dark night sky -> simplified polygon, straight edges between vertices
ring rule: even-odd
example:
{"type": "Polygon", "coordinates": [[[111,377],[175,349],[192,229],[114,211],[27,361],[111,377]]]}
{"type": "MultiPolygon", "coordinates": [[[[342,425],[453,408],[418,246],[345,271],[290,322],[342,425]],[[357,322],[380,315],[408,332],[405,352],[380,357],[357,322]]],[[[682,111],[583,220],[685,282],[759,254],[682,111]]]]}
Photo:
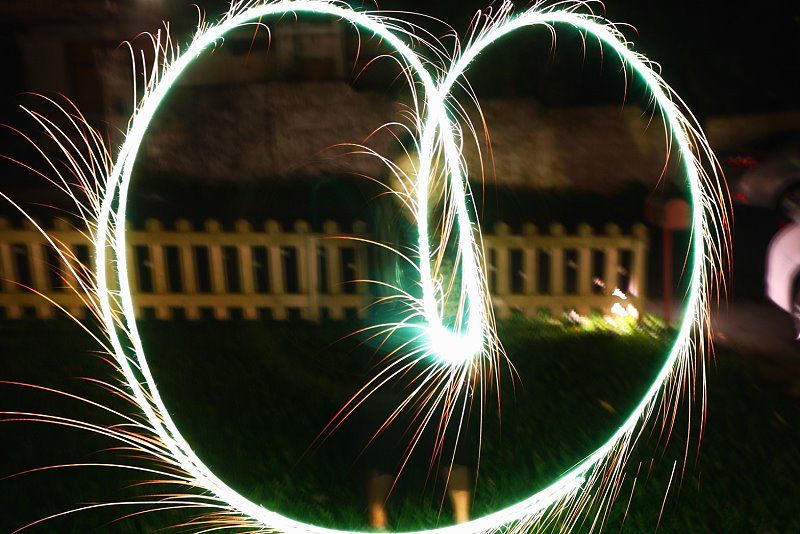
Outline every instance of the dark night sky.
{"type": "MultiPolygon", "coordinates": [[[[625,29],[626,36],[635,43],[637,50],[662,65],[664,77],[699,117],[723,114],[800,108],[800,3],[796,0],[776,0],[761,3],[731,0],[607,0],[602,3],[593,2],[593,11],[602,13],[613,22],[631,24],[634,28],[625,29]]],[[[513,39],[518,54],[504,52],[507,70],[521,71],[507,90],[514,96],[530,95],[552,105],[619,102],[619,91],[608,89],[609,80],[602,81],[595,57],[588,56],[585,70],[570,69],[569,64],[582,63],[579,51],[569,45],[569,32],[565,32],[567,43],[559,48],[555,58],[547,65],[548,40],[522,36],[513,39]],[[523,72],[529,72],[529,79],[525,79],[523,72]],[[548,96],[548,91],[562,98],[548,96]],[[532,78],[543,78],[536,83],[532,78]]],[[[445,20],[463,36],[473,15],[490,4],[492,0],[350,0],[351,5],[374,8],[376,3],[384,10],[413,11],[445,20]]],[[[219,11],[225,2],[208,0],[199,2],[211,14],[219,11]]],[[[504,89],[487,85],[484,92],[495,93],[504,89]]],[[[516,1],[519,9],[530,4],[516,1]]],[[[476,64],[475,70],[487,69],[476,64]]],[[[500,68],[493,59],[489,63],[500,68]]]]}
{"type": "MultiPolygon", "coordinates": [[[[638,50],[662,65],[664,76],[700,117],[717,114],[796,108],[800,105],[800,1],[780,0],[767,3],[749,3],[727,0],[606,0],[606,17],[612,21],[634,25],[625,31],[638,50]]],[[[549,38],[536,31],[537,35],[516,35],[484,65],[476,64],[470,77],[494,79],[482,85],[484,95],[531,96],[551,105],[567,105],[602,101],[606,92],[610,101],[619,101],[619,90],[607,91],[603,86],[616,77],[616,69],[606,68],[602,76],[596,55],[589,54],[583,62],[573,32],[562,32],[555,57],[548,57],[549,38]]],[[[441,0],[426,2],[407,0],[377,0],[384,10],[409,10],[431,15],[446,21],[463,35],[475,11],[488,5],[488,0],[441,0]]],[[[0,85],[0,111],[4,119],[17,93],[24,90],[48,90],[40,87],[26,87],[20,80],[20,69],[8,28],[3,28],[1,66],[6,75],[0,85]]],[[[193,22],[196,16],[194,2],[206,9],[210,21],[227,3],[219,0],[174,0],[164,4],[164,18],[183,17],[193,22]]],[[[363,5],[374,7],[373,0],[365,0],[363,5]]],[[[602,5],[594,3],[595,11],[602,10],[602,5]]],[[[425,23],[439,31],[442,27],[425,23]]],[[[352,0],[358,6],[362,0],[352,0]]]]}
{"type": "MultiPolygon", "coordinates": [[[[699,116],[754,111],[765,111],[800,107],[800,1],[784,0],[762,3],[749,3],[727,0],[605,0],[606,16],[611,21],[634,25],[623,32],[635,43],[636,49],[661,65],[663,76],[699,116]]],[[[432,2],[415,2],[407,0],[383,0],[380,4],[385,9],[414,9],[447,20],[462,34],[472,14],[488,2],[479,0],[448,0],[432,2]]],[[[554,72],[573,76],[575,84],[584,86],[575,102],[552,102],[556,104],[579,103],[581,99],[592,100],[599,87],[592,87],[592,80],[597,81],[597,56],[588,55],[584,70],[584,80],[580,80],[580,71],[556,68],[554,72]]],[[[559,36],[563,42],[556,54],[554,63],[580,63],[581,59],[577,48],[559,36]]],[[[549,81],[568,93],[572,91],[567,80],[560,80],[555,76],[549,81]]],[[[519,65],[536,68],[536,61],[520,61],[519,65]]],[[[602,12],[602,6],[595,3],[595,12],[602,12]]],[[[547,56],[535,59],[547,61],[547,56]]],[[[540,39],[540,46],[548,44],[540,39]]],[[[610,99],[619,100],[618,94],[610,99]]]]}

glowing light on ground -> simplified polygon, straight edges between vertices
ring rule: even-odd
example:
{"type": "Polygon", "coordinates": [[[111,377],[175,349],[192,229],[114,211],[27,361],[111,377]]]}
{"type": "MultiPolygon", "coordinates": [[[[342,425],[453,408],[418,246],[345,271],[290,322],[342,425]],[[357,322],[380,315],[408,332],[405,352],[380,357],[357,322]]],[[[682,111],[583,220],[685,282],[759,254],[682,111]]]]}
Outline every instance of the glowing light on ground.
{"type": "MultiPolygon", "coordinates": [[[[607,507],[620,481],[621,470],[646,421],[693,379],[694,350],[706,347],[695,335],[708,329],[708,296],[726,248],[724,195],[715,178],[704,173],[703,162],[715,162],[698,125],[646,58],[634,52],[618,30],[602,18],[576,11],[587,4],[562,2],[545,9],[540,3],[515,15],[507,2],[492,16],[483,17],[483,25],[442,71],[422,57],[418,36],[412,38],[398,21],[374,13],[356,12],[340,2],[320,0],[285,0],[273,2],[236,2],[218,24],[202,26],[186,50],[163,49],[160,38],[154,38],[158,52],[167,56],[155,60],[125,139],[90,211],[97,219],[89,227],[95,247],[94,279],[78,288],[95,307],[108,335],[107,347],[129,389],[125,394],[141,411],[145,420],[135,422],[154,436],[146,441],[120,432],[104,431],[179,471],[170,477],[198,490],[174,503],[219,511],[227,526],[290,532],[338,532],[294,520],[254,503],[231,488],[197,457],[172,420],[150,371],[137,327],[129,283],[125,225],[127,199],[137,152],[163,99],[189,65],[232,30],[291,13],[325,14],[373,33],[395,50],[399,61],[408,67],[408,76],[425,90],[421,101],[413,102],[417,111],[414,148],[419,157],[414,176],[403,176],[405,189],[397,192],[415,215],[418,234],[416,266],[422,295],[418,300],[399,287],[397,298],[407,303],[410,314],[389,325],[375,325],[378,332],[410,331],[412,341],[363,391],[358,401],[400,373],[421,368],[415,393],[426,391],[432,407],[445,405],[467,387],[484,391],[484,382],[504,356],[496,336],[477,225],[459,145],[462,134],[454,118],[459,107],[450,91],[484,49],[512,32],[538,27],[553,32],[558,25],[583,34],[615,53],[630,72],[643,81],[668,130],[666,139],[678,149],[692,199],[694,236],[689,267],[688,305],[676,340],[652,385],[618,430],[566,474],[518,504],[461,525],[439,529],[444,532],[525,531],[559,518],[568,530],[595,501],[607,507]],[[458,317],[443,317],[444,302],[449,282],[436,259],[452,236],[458,252],[458,317]],[[432,236],[429,221],[432,189],[439,187],[447,194],[446,230],[432,236]],[[443,170],[436,165],[439,152],[444,156],[443,170]]],[[[617,302],[616,315],[639,313],[617,302]]],[[[74,423],[91,431],[103,431],[85,423],[74,423]]],[[[343,408],[344,417],[356,408],[351,404],[343,408]]]]}

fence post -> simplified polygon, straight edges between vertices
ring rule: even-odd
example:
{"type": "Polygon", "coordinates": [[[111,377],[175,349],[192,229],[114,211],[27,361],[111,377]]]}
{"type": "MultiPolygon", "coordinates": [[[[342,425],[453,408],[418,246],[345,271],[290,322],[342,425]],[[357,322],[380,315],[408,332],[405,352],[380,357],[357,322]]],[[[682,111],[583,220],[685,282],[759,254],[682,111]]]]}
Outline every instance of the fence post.
{"type": "MultiPolygon", "coordinates": [[[[226,287],[224,265],[221,246],[218,241],[219,241],[218,235],[212,235],[211,244],[208,246],[210,263],[211,287],[213,294],[218,295],[226,293],[226,287]]],[[[205,231],[210,234],[220,234],[222,229],[219,221],[210,219],[205,221],[205,231]]],[[[214,308],[214,315],[216,319],[226,319],[228,316],[228,311],[226,307],[217,304],[214,308]]]]}
{"type": "MultiPolygon", "coordinates": [[[[339,228],[336,222],[331,220],[326,220],[323,224],[323,230],[326,235],[324,245],[327,263],[327,280],[329,293],[334,296],[342,293],[342,275],[340,246],[337,239],[330,239],[340,233],[339,228]]],[[[341,319],[344,314],[344,310],[334,297],[329,300],[329,314],[332,319],[341,319]]]]}
{"type": "MultiPolygon", "coordinates": [[[[5,293],[13,293],[16,287],[12,282],[16,279],[15,275],[15,271],[13,267],[11,243],[4,241],[0,243],[0,290],[5,293]]],[[[7,230],[9,227],[9,221],[4,218],[0,218],[0,230],[7,230]]]]}
{"type": "MultiPolygon", "coordinates": [[[[11,294],[18,292],[18,287],[13,282],[17,279],[14,268],[13,257],[12,244],[8,242],[2,242],[0,245],[0,280],[3,292],[11,294]]],[[[21,306],[14,304],[9,304],[6,308],[6,314],[9,319],[21,318],[22,314],[21,306]]],[[[9,221],[4,218],[0,218],[0,230],[7,230],[10,226],[9,221]]]]}
{"type": "Polygon", "coordinates": [[[22,225],[24,230],[32,233],[31,238],[26,238],[25,246],[30,266],[32,288],[45,293],[49,288],[47,281],[46,265],[42,251],[43,243],[39,236],[38,231],[33,223],[26,219],[22,225]]]}
{"type": "MultiPolygon", "coordinates": [[[[8,259],[10,246],[8,242],[2,241],[0,244],[0,293],[9,293],[8,280],[13,278],[8,259]]],[[[9,222],[5,217],[0,217],[0,231],[8,230],[9,222]]]]}
{"type": "MultiPolygon", "coordinates": [[[[166,263],[164,258],[163,241],[163,227],[161,222],[155,219],[150,218],[145,221],[145,230],[151,234],[150,239],[153,241],[148,245],[150,252],[150,270],[153,283],[153,292],[157,295],[163,295],[167,293],[166,274],[166,263]]],[[[155,307],[156,318],[161,320],[169,318],[170,312],[169,308],[163,305],[159,305],[155,307]]]]}
{"type": "MultiPolygon", "coordinates": [[[[577,292],[579,296],[585,297],[590,295],[592,286],[591,249],[589,245],[589,241],[593,234],[593,229],[588,223],[580,223],[577,228],[577,233],[581,240],[581,245],[578,249],[577,254],[577,292]]],[[[589,306],[585,305],[579,305],[577,311],[584,315],[588,315],[589,310],[589,306]]],[[[582,298],[577,300],[581,302],[582,298]]]]}
{"type": "MultiPolygon", "coordinates": [[[[195,260],[193,254],[193,249],[190,243],[179,244],[180,264],[180,269],[183,286],[183,292],[187,295],[194,295],[198,292],[195,260]]],[[[182,234],[192,233],[193,229],[191,222],[185,219],[178,219],[175,223],[176,231],[182,234]]],[[[186,304],[185,309],[185,314],[188,319],[192,320],[196,320],[200,318],[199,306],[186,304]]],[[[193,299],[187,298],[188,303],[193,299]]]]}
{"type": "MultiPolygon", "coordinates": [[[[362,304],[358,310],[358,318],[366,318],[368,302],[368,293],[367,284],[363,282],[368,277],[368,265],[367,250],[363,241],[354,241],[355,255],[355,278],[360,281],[357,286],[357,290],[358,294],[362,295],[362,304]]],[[[363,221],[358,220],[353,223],[353,232],[357,237],[362,238],[367,234],[367,224],[363,221]]]]}
{"type": "MultiPolygon", "coordinates": [[[[619,287],[619,252],[617,246],[609,246],[604,249],[604,281],[606,289],[606,293],[609,294],[619,287]]],[[[605,227],[605,234],[610,238],[612,243],[616,243],[621,234],[619,226],[609,222],[605,227]]],[[[610,306],[609,308],[603,312],[610,312],[610,306]]]]}
{"type": "Polygon", "coordinates": [[[632,253],[632,260],[630,280],[630,284],[628,292],[637,299],[637,307],[641,308],[646,297],[647,254],[648,242],[648,233],[647,228],[644,224],[636,223],[632,228],[635,241],[632,253]]]}
{"type": "Polygon", "coordinates": [[[507,242],[505,238],[509,235],[509,227],[506,223],[500,222],[495,224],[494,229],[495,236],[498,237],[499,245],[495,245],[497,268],[497,290],[499,295],[509,295],[511,284],[510,275],[510,262],[509,258],[510,254],[507,242]]]}
{"type": "MultiPolygon", "coordinates": [[[[26,255],[28,262],[32,289],[47,294],[48,285],[46,281],[45,263],[43,258],[42,249],[43,245],[35,227],[29,220],[24,220],[22,226],[24,230],[32,233],[33,239],[26,237],[21,250],[26,255]]],[[[50,305],[44,298],[34,306],[37,318],[48,318],[52,317],[52,311],[50,305]]]]}
{"type": "MultiPolygon", "coordinates": [[[[282,250],[279,244],[276,244],[275,239],[281,232],[280,224],[274,220],[267,220],[265,224],[265,229],[268,234],[271,234],[268,249],[268,255],[270,279],[270,292],[278,298],[279,302],[286,292],[285,279],[284,275],[282,250]]],[[[287,314],[285,306],[278,305],[272,308],[272,315],[274,319],[281,320],[286,319],[287,314]]]]}
{"type": "Polygon", "coordinates": [[[509,226],[505,223],[499,222],[494,225],[495,243],[494,248],[496,266],[495,264],[496,286],[497,296],[500,297],[496,302],[496,313],[499,318],[504,319],[510,317],[510,310],[504,297],[510,293],[510,263],[509,258],[510,254],[506,237],[509,235],[509,226]]]}
{"type": "Polygon", "coordinates": [[[298,219],[294,224],[294,230],[298,235],[297,255],[298,261],[298,283],[300,292],[306,295],[308,305],[302,312],[304,319],[315,322],[320,320],[318,280],[318,255],[316,251],[316,241],[310,234],[311,229],[309,223],[298,219]]]}
{"type": "MultiPolygon", "coordinates": [[[[239,273],[241,284],[241,291],[243,295],[254,296],[255,290],[252,248],[250,244],[239,244],[237,248],[239,259],[239,273]]],[[[245,235],[252,233],[252,226],[248,221],[240,219],[235,221],[235,229],[237,233],[245,235]]],[[[243,315],[245,319],[252,320],[256,319],[258,315],[255,304],[250,303],[243,306],[243,315]]]]}
{"type": "MultiPolygon", "coordinates": [[[[27,245],[32,277],[32,284],[34,289],[46,295],[48,294],[51,288],[48,279],[46,271],[47,264],[44,257],[43,250],[44,244],[37,239],[28,243],[27,245]]],[[[43,319],[48,319],[53,317],[54,313],[54,309],[50,302],[42,298],[35,307],[37,312],[37,317],[43,319]]]]}
{"type": "MultiPolygon", "coordinates": [[[[69,223],[65,220],[60,218],[56,218],[53,223],[55,234],[55,242],[59,246],[58,265],[52,267],[57,271],[62,284],[63,288],[66,293],[77,292],[81,291],[76,275],[80,276],[81,271],[76,258],[75,244],[70,242],[66,237],[66,233],[73,229],[69,223]],[[65,234],[63,237],[58,235],[60,233],[65,234]]],[[[78,306],[70,306],[65,304],[64,307],[67,312],[74,317],[79,317],[81,311],[78,306]]],[[[116,277],[113,279],[116,284],[116,277]]]]}
{"type": "Polygon", "coordinates": [[[525,238],[523,252],[524,256],[523,271],[523,293],[526,295],[535,295],[537,292],[538,275],[537,248],[530,242],[537,236],[538,232],[537,226],[531,223],[525,223],[522,227],[522,233],[525,238]]]}
{"type": "MultiPolygon", "coordinates": [[[[564,292],[564,249],[559,245],[550,247],[548,251],[551,260],[550,265],[550,293],[555,296],[561,296],[564,292]]],[[[554,223],[550,225],[549,233],[553,237],[563,238],[565,231],[564,226],[558,223],[554,223]]],[[[559,315],[563,310],[557,310],[559,315]]],[[[555,312],[556,310],[550,310],[555,312]]]]}

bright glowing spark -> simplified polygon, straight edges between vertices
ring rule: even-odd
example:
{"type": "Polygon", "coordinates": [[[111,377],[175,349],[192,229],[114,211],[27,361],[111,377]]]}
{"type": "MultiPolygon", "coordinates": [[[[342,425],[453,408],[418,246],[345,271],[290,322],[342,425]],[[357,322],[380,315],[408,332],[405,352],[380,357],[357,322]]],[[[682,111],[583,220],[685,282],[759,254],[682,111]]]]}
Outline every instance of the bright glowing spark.
{"type": "MultiPolygon", "coordinates": [[[[437,78],[429,72],[438,66],[423,59],[406,41],[420,43],[419,36],[412,36],[398,22],[377,14],[354,11],[343,3],[327,0],[236,1],[217,25],[202,25],[184,53],[179,53],[154,36],[154,47],[163,57],[154,61],[122,146],[98,194],[99,202],[91,205],[90,215],[96,214],[96,223],[89,226],[95,249],[94,280],[80,288],[88,294],[107,333],[110,352],[130,391],[123,394],[142,411],[143,419],[136,422],[147,437],[79,422],[49,420],[60,424],[72,424],[119,439],[178,471],[172,476],[206,494],[176,504],[221,509],[225,526],[242,526],[287,532],[339,532],[296,521],[252,502],[224,483],[197,457],[172,420],[149,369],[134,316],[126,254],[125,215],[135,158],[148,128],[165,95],[191,63],[235,28],[289,13],[306,13],[331,16],[373,33],[393,48],[413,79],[424,88],[424,102],[415,104],[417,129],[416,149],[419,158],[410,187],[404,186],[402,198],[414,211],[418,232],[418,266],[422,296],[418,301],[400,288],[399,298],[409,302],[410,316],[394,324],[377,326],[380,330],[418,329],[413,343],[364,388],[365,396],[393,377],[415,366],[425,367],[411,395],[426,396],[434,406],[448,405],[467,387],[482,380],[503,355],[495,333],[478,229],[470,214],[474,212],[459,147],[460,131],[454,118],[460,108],[450,91],[484,49],[514,31],[540,27],[552,32],[561,25],[591,37],[616,54],[628,70],[643,81],[666,124],[668,142],[677,146],[692,198],[693,230],[687,310],[674,344],[656,378],[635,409],[607,441],[559,479],[519,503],[467,523],[437,530],[454,533],[529,530],[560,516],[569,530],[596,499],[605,507],[621,481],[621,471],[644,424],[659,408],[658,402],[670,403],[692,376],[693,352],[706,346],[694,336],[709,330],[708,302],[711,283],[720,279],[719,266],[727,249],[724,194],[713,174],[706,175],[702,162],[716,162],[695,120],[645,58],[633,51],[618,29],[598,16],[576,12],[585,2],[559,2],[548,9],[539,3],[515,15],[508,1],[477,30],[437,78]],[[460,276],[458,317],[443,317],[444,300],[452,279],[444,281],[439,258],[454,230],[460,276]],[[438,187],[437,154],[444,157],[445,225],[438,242],[433,242],[429,222],[431,191],[438,187]],[[110,280],[107,265],[116,266],[110,280]]],[[[75,165],[106,171],[100,163],[74,161],[75,165]]],[[[429,424],[432,411],[423,416],[423,425],[429,424]]],[[[352,412],[359,402],[342,409],[352,412]]],[[[207,524],[222,520],[212,515],[207,524]]],[[[78,149],[63,146],[66,154],[78,149]]]]}

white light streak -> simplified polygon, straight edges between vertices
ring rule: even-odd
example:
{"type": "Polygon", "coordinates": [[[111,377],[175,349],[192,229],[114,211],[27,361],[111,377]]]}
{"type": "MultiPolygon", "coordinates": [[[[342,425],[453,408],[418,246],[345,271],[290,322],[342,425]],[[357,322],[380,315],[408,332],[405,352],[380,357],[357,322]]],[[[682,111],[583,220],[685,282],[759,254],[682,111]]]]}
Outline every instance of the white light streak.
{"type": "MultiPolygon", "coordinates": [[[[438,529],[444,533],[525,531],[559,518],[569,527],[594,499],[619,482],[620,472],[644,424],[659,409],[659,402],[675,402],[666,392],[674,393],[694,377],[690,371],[696,348],[706,347],[696,336],[708,330],[708,304],[710,285],[719,278],[719,266],[726,247],[724,195],[714,175],[706,175],[702,163],[715,161],[699,126],[647,59],[635,52],[616,27],[597,16],[578,12],[584,2],[559,2],[548,8],[539,3],[515,15],[506,2],[464,46],[441,74],[407,42],[418,42],[394,21],[379,14],[354,11],[343,3],[330,0],[235,1],[226,15],[216,24],[202,25],[184,52],[162,50],[156,37],[156,50],[171,56],[155,60],[142,97],[131,119],[126,138],[106,178],[96,208],[96,229],[92,232],[96,261],[94,272],[97,311],[108,335],[109,348],[129,389],[130,399],[142,410],[148,430],[157,435],[158,447],[148,446],[146,452],[181,469],[180,479],[198,489],[198,504],[224,509],[231,524],[282,532],[328,533],[341,532],[293,520],[247,499],[222,481],[198,458],[173,421],[150,371],[134,317],[129,279],[125,227],[127,197],[137,154],[151,122],[168,91],[196,59],[236,28],[292,13],[327,15],[371,32],[390,46],[424,90],[424,101],[414,105],[425,112],[418,116],[416,145],[419,157],[413,187],[403,192],[415,214],[418,232],[417,255],[422,297],[413,307],[423,319],[422,325],[402,321],[390,327],[419,329],[419,349],[408,350],[409,365],[418,365],[433,355],[424,383],[443,378],[445,386],[434,401],[443,404],[447,388],[463,388],[499,361],[503,352],[497,339],[477,226],[459,145],[460,131],[453,117],[458,106],[450,91],[484,50],[512,32],[541,28],[551,32],[561,26],[588,36],[616,54],[627,68],[644,82],[666,125],[668,140],[677,147],[692,199],[693,238],[689,270],[688,304],[676,340],[658,374],[640,402],[608,440],[557,480],[515,505],[460,525],[438,529]],[[461,303],[455,322],[442,316],[445,283],[434,259],[436,247],[429,227],[430,193],[436,172],[434,161],[438,152],[444,153],[446,184],[459,258],[461,303]],[[199,492],[214,495],[214,503],[201,496],[199,492]],[[106,265],[115,265],[111,280],[106,265]]],[[[612,311],[619,315],[638,315],[637,309],[617,303],[612,311]]],[[[377,387],[402,367],[398,365],[376,380],[377,387]]],[[[437,238],[447,242],[448,232],[437,238]]]]}

